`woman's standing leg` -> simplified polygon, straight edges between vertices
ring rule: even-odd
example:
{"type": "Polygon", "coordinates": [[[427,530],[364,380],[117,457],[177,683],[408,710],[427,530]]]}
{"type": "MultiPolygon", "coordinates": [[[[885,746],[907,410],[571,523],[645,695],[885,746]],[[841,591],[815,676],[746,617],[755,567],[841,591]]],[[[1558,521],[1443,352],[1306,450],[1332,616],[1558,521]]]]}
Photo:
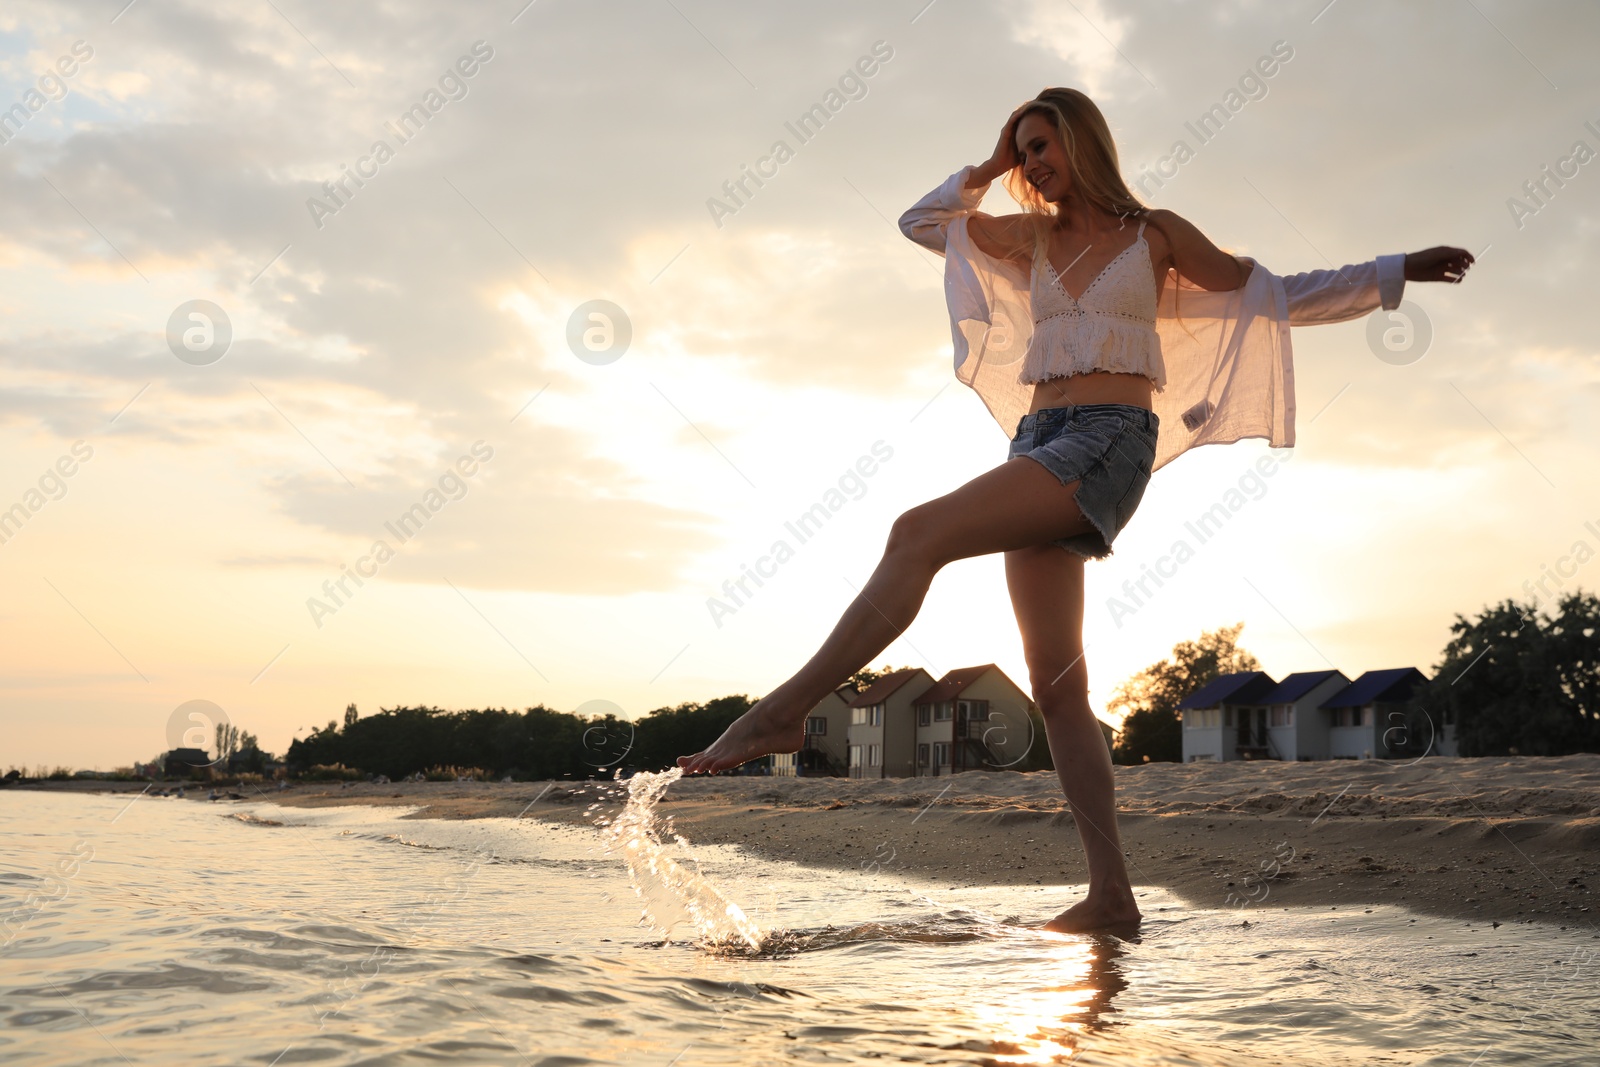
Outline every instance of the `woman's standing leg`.
{"type": "Polygon", "coordinates": [[[1083,653],[1083,557],[1048,543],[1005,553],[1007,582],[1021,634],[1033,695],[1043,717],[1053,760],[1083,845],[1089,871],[1089,887],[1085,899],[1055,917],[1046,928],[1062,931],[1095,929],[1139,921],[1140,914],[1132,892],[1117,827],[1112,763],[1105,739],[1088,700],[1087,671],[1083,653]]]}

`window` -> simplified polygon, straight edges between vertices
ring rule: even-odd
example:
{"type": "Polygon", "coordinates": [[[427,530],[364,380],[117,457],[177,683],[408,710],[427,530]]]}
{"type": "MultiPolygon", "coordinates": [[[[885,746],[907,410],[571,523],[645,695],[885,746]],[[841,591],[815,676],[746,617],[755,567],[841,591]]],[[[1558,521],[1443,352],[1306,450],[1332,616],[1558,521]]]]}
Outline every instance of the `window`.
{"type": "Polygon", "coordinates": [[[925,743],[917,745],[917,762],[919,767],[925,767],[929,765],[929,756],[930,746],[925,743]]]}
{"type": "Polygon", "coordinates": [[[953,705],[949,702],[943,702],[934,706],[934,720],[942,722],[951,720],[953,716],[953,705]]]}
{"type": "Polygon", "coordinates": [[[972,701],[960,701],[958,706],[960,713],[970,721],[986,721],[990,718],[988,701],[976,700],[972,701]]]}
{"type": "Polygon", "coordinates": [[[851,725],[863,725],[878,726],[882,724],[884,704],[877,704],[866,707],[852,708],[851,725]]]}
{"type": "Polygon", "coordinates": [[[827,731],[827,718],[818,716],[807,717],[805,724],[805,733],[808,735],[826,735],[827,731]]]}
{"type": "Polygon", "coordinates": [[[918,705],[918,724],[925,727],[930,724],[930,705],[918,705]]]}
{"type": "Polygon", "coordinates": [[[1284,727],[1293,725],[1292,705],[1278,705],[1271,709],[1270,723],[1271,727],[1284,727]]]}
{"type": "Polygon", "coordinates": [[[882,746],[875,744],[867,746],[868,762],[868,766],[881,766],[882,762],[882,746]]]}
{"type": "Polygon", "coordinates": [[[933,744],[933,758],[936,767],[946,767],[950,766],[950,744],[946,742],[938,742],[933,744]]]}
{"type": "Polygon", "coordinates": [[[858,768],[862,766],[863,746],[857,745],[851,745],[849,748],[849,766],[853,768],[858,768]]]}
{"type": "Polygon", "coordinates": [[[1334,717],[1332,725],[1338,727],[1371,726],[1373,721],[1373,710],[1370,706],[1334,709],[1334,717]]]}

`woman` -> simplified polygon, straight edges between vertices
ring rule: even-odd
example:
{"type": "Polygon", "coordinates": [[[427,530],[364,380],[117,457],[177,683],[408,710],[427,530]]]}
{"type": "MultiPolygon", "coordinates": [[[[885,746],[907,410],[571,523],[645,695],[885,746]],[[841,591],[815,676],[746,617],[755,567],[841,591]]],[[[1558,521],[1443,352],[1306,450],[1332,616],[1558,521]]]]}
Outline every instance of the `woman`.
{"type": "Polygon", "coordinates": [[[1021,634],[1034,699],[1043,717],[1051,753],[1085,851],[1090,878],[1086,897],[1045,925],[1055,931],[1079,931],[1135,923],[1140,919],[1117,834],[1111,757],[1088,701],[1082,637],[1084,558],[1103,558],[1135,509],[1152,471],[1191,447],[1262,435],[1277,447],[1293,444],[1293,394],[1288,325],[1340,321],[1397,304],[1404,279],[1458,281],[1474,258],[1463,249],[1443,247],[1280,280],[1247,258],[1225,254],[1179,215],[1144,207],[1122,182],[1110,130],[1092,100],[1075,90],[1056,87],[1014,111],[988,161],[959,171],[901,218],[903,232],[944,255],[958,377],[978,391],[1012,439],[1008,461],[947,495],[909,510],[894,522],[881,562],[820,649],[799,672],[759,701],[706,750],[677,760],[687,774],[720,771],[768,753],[798,751],[806,713],[910,626],[937,570],[956,559],[1003,551],[1008,587],[1021,634]],[[974,210],[988,184],[1001,175],[1024,212],[995,218],[974,210]]]}

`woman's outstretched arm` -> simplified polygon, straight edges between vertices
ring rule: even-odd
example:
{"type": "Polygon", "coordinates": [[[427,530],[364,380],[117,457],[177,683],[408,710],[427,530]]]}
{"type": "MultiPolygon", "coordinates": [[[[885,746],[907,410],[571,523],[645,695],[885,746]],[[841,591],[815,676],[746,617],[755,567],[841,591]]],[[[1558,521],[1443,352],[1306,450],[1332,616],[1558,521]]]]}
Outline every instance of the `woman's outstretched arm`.
{"type": "Polygon", "coordinates": [[[1400,306],[1406,281],[1459,283],[1474,261],[1472,254],[1464,249],[1451,246],[1436,246],[1422,251],[1405,254],[1380,255],[1373,260],[1332,269],[1310,271],[1282,277],[1290,325],[1295,326],[1320,325],[1346,321],[1363,316],[1380,307],[1390,311],[1400,306]]]}

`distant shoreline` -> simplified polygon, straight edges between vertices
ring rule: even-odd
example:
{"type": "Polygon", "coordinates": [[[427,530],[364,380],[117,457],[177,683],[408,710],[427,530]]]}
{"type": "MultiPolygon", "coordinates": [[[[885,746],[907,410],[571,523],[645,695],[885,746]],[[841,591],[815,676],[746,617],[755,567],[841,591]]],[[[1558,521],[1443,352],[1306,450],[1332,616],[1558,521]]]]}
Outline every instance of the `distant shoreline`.
{"type": "MultiPolygon", "coordinates": [[[[1345,909],[1385,904],[1476,922],[1540,921],[1600,932],[1600,755],[1469,759],[1430,757],[1416,764],[1366,761],[1159,764],[1117,768],[1119,822],[1135,885],[1160,885],[1202,908],[1235,908],[1240,920],[1253,920],[1282,905],[1345,909]]],[[[674,782],[661,809],[690,842],[740,845],[759,855],[823,868],[873,871],[963,885],[1079,884],[1087,880],[1081,851],[1053,771],[1028,774],[972,772],[945,778],[858,780],[823,778],[721,777],[674,782]]],[[[422,805],[417,818],[535,817],[569,825],[588,825],[586,807],[617,786],[607,782],[402,782],[379,785],[301,782],[286,790],[237,788],[248,800],[292,807],[422,805]]],[[[143,783],[68,780],[10,787],[77,792],[139,792],[143,783]]],[[[188,798],[205,801],[208,785],[188,788],[188,798]]]]}

